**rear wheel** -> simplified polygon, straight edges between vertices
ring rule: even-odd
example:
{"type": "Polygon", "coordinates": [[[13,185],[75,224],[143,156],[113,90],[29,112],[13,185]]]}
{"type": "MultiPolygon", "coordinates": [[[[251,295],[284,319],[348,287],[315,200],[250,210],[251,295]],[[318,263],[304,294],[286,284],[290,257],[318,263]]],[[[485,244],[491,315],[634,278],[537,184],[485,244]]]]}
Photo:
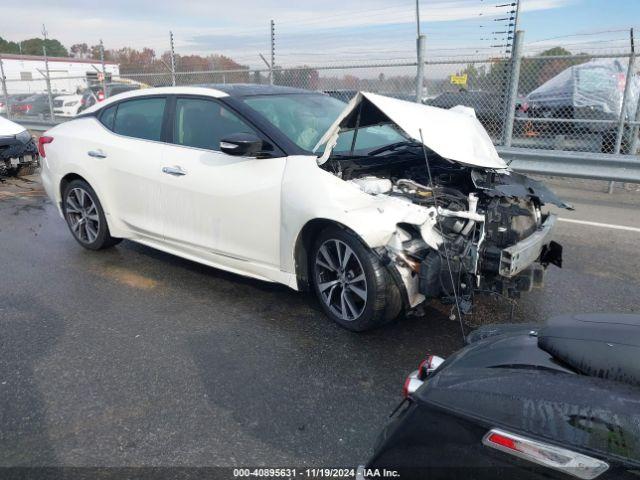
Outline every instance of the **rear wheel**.
{"type": "Polygon", "coordinates": [[[332,227],[323,231],[315,242],[312,252],[312,268],[315,293],[325,313],[333,320],[349,330],[362,331],[374,328],[398,316],[402,307],[399,290],[386,268],[375,254],[369,249],[353,234],[337,227],[332,227]]]}
{"type": "Polygon", "coordinates": [[[78,179],[70,182],[64,190],[62,203],[64,215],[70,230],[75,239],[84,247],[91,250],[98,250],[111,247],[122,240],[111,237],[102,207],[95,192],[87,182],[78,179]]]}

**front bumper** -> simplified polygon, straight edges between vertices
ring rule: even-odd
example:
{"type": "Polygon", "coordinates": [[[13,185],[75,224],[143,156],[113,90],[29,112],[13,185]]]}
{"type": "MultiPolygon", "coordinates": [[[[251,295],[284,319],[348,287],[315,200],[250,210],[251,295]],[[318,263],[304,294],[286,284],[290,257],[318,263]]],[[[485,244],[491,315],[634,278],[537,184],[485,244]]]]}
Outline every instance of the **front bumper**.
{"type": "Polygon", "coordinates": [[[502,250],[500,255],[499,270],[499,274],[504,277],[513,278],[519,274],[540,258],[542,251],[549,242],[558,217],[550,213],[538,230],[528,237],[513,245],[502,250]]]}

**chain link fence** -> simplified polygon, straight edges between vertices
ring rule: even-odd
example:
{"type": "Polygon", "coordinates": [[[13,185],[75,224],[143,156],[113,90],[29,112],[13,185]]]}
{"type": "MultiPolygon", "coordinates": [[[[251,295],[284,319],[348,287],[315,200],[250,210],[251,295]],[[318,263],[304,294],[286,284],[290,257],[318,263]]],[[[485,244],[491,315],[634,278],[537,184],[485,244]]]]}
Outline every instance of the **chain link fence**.
{"type": "MultiPolygon", "coordinates": [[[[634,54],[626,52],[568,55],[519,54],[516,48],[514,57],[479,58],[475,57],[425,58],[422,99],[425,104],[443,108],[464,105],[472,108],[496,145],[537,149],[586,152],[635,154],[638,150],[640,78],[634,54]]],[[[104,85],[107,97],[128,89],[183,85],[243,83],[272,84],[323,92],[347,102],[357,91],[368,91],[415,102],[417,61],[379,62],[266,68],[206,69],[182,71],[179,62],[174,72],[169,65],[156,71],[123,71],[103,82],[93,71],[84,76],[65,77],[50,73],[53,113],[49,105],[45,74],[30,78],[6,78],[0,97],[0,114],[20,120],[34,119],[62,121],[79,113],[87,106],[105,98],[104,85]]]]}

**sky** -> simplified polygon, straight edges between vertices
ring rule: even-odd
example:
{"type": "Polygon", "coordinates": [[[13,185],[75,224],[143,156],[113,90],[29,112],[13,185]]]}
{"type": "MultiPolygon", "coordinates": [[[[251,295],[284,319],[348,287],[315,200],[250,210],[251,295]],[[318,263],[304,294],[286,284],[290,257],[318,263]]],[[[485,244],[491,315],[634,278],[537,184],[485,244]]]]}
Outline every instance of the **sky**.
{"type": "MultiPolygon", "coordinates": [[[[176,52],[183,55],[218,53],[229,55],[240,63],[256,67],[264,66],[258,54],[269,55],[270,19],[275,21],[276,62],[283,66],[300,64],[329,65],[358,62],[414,60],[416,27],[415,0],[237,0],[233,2],[214,0],[169,1],[157,0],[105,0],[98,2],[78,0],[0,0],[0,36],[15,41],[40,35],[41,24],[45,23],[50,37],[59,39],[67,47],[74,43],[97,44],[102,37],[106,48],[151,47],[159,54],[169,49],[169,29],[174,32],[176,52]]],[[[640,0],[522,0],[518,27],[525,31],[525,50],[532,53],[560,44],[572,51],[591,51],[605,53],[628,51],[629,28],[636,26],[640,35],[640,0]]],[[[421,31],[427,36],[428,57],[438,60],[459,56],[489,57],[504,54],[507,41],[503,32],[508,21],[496,21],[509,16],[510,7],[496,7],[516,0],[420,0],[421,31]]]]}

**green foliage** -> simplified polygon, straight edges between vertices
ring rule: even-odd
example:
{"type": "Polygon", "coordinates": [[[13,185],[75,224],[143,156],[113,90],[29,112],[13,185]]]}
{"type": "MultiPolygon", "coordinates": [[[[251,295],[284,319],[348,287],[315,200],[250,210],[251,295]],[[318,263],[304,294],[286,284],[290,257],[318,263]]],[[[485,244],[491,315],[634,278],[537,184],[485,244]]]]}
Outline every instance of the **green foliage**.
{"type": "Polygon", "coordinates": [[[20,52],[18,43],[6,40],[1,37],[0,38],[0,53],[17,54],[20,52]]]}
{"type": "Polygon", "coordinates": [[[56,39],[47,39],[46,41],[41,38],[31,38],[21,42],[22,54],[29,55],[36,55],[40,56],[43,55],[43,46],[46,46],[46,52],[48,56],[55,57],[68,57],[69,53],[65,47],[56,39]]]}

